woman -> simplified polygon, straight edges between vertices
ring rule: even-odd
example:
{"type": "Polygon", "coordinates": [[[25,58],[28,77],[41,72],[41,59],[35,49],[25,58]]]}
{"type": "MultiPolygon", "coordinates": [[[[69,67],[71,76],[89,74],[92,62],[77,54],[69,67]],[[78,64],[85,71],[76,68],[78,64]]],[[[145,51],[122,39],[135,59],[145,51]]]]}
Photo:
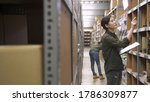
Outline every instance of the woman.
{"type": "Polygon", "coordinates": [[[127,37],[125,37],[121,42],[118,38],[115,33],[117,28],[117,24],[116,24],[114,16],[107,16],[103,18],[102,17],[101,24],[101,25],[106,31],[102,38],[102,49],[105,62],[104,64],[105,72],[107,79],[107,85],[119,85],[121,84],[122,76],[122,70],[124,69],[124,65],[123,65],[121,57],[119,53],[121,48],[123,48],[129,45],[131,39],[132,33],[137,23],[136,18],[133,19],[131,23],[131,27],[127,35],[127,37]]]}
{"type": "Polygon", "coordinates": [[[89,51],[91,66],[91,70],[93,75],[93,79],[95,79],[99,78],[101,80],[105,79],[104,78],[104,77],[101,71],[100,61],[99,56],[99,52],[101,49],[100,43],[96,42],[93,42],[91,45],[90,51],[89,51]],[[96,61],[99,77],[95,71],[94,65],[96,61]]]}

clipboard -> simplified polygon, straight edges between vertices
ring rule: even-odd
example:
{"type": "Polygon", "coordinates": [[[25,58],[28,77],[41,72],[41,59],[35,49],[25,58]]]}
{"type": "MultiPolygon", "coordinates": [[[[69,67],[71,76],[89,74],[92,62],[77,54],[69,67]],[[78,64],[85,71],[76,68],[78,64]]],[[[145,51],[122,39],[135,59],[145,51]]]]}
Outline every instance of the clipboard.
{"type": "Polygon", "coordinates": [[[120,51],[120,54],[122,54],[129,51],[130,50],[140,45],[138,42],[135,42],[131,44],[120,51]]]}

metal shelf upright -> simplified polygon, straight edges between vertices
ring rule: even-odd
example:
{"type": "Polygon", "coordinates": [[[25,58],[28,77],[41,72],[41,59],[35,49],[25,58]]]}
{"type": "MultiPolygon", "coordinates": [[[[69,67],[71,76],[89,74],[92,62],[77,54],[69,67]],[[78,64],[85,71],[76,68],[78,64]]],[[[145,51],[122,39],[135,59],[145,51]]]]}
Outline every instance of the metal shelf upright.
{"type": "Polygon", "coordinates": [[[59,54],[60,44],[59,46],[60,38],[59,40],[60,34],[60,3],[61,3],[60,0],[44,0],[43,6],[44,8],[44,84],[49,85],[54,85],[59,84],[59,75],[60,69],[59,65],[60,65],[59,57],[60,53],[59,54]]]}

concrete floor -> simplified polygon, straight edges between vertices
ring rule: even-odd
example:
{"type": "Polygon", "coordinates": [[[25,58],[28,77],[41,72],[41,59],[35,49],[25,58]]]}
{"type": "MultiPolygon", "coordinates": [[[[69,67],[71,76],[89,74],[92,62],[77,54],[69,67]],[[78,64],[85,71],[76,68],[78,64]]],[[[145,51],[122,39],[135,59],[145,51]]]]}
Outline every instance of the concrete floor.
{"type": "MultiPolygon", "coordinates": [[[[97,79],[93,79],[92,70],[91,72],[90,64],[89,49],[91,48],[86,48],[88,47],[84,48],[84,54],[83,63],[82,76],[82,80],[81,85],[106,85],[106,81],[107,83],[104,70],[104,64],[102,60],[100,60],[102,73],[104,75],[105,79],[103,80],[97,79]]],[[[95,64],[95,70],[98,74],[96,63],[95,64]]]]}

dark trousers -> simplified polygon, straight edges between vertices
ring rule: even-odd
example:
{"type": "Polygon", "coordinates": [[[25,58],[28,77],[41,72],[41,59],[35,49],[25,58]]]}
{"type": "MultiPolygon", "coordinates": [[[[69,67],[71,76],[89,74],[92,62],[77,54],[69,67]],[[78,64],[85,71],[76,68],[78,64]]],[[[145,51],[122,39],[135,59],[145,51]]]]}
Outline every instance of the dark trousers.
{"type": "Polygon", "coordinates": [[[122,76],[122,71],[111,71],[106,74],[107,80],[107,85],[120,85],[121,84],[122,76]]]}

